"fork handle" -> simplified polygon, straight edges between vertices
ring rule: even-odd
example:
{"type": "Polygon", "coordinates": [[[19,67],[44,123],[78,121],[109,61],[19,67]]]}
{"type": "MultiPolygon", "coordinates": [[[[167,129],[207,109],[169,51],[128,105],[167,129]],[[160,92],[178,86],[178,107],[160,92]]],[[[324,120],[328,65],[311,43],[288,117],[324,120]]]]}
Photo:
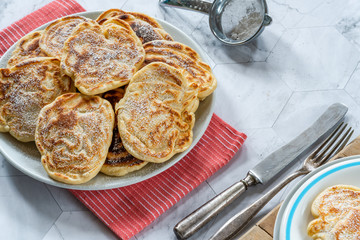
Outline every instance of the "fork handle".
{"type": "Polygon", "coordinates": [[[237,182],[209,201],[200,207],[176,224],[174,228],[174,232],[178,239],[186,239],[191,236],[206,224],[226,207],[241,195],[248,187],[257,184],[256,180],[249,174],[241,181],[237,182]]]}
{"type": "Polygon", "coordinates": [[[209,240],[227,240],[232,238],[244,228],[249,222],[268,202],[283,188],[289,183],[296,178],[300,176],[308,173],[309,172],[303,169],[300,169],[290,175],[280,183],[263,196],[248,207],[243,210],[234,216],[225,223],[224,226],[219,229],[209,240]]]}

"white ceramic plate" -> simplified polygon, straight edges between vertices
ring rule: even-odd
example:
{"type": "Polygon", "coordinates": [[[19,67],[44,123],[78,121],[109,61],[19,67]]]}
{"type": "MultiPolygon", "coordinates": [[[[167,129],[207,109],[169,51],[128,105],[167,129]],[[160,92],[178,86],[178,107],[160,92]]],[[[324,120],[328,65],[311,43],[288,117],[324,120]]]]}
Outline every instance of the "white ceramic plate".
{"type": "MultiPolygon", "coordinates": [[[[27,175],[42,182],[55,186],[72,189],[87,190],[93,190],[108,189],[130,185],[144,180],[156,175],[169,168],[186,155],[199,140],[205,131],[211,119],[214,106],[214,94],[212,94],[201,102],[198,109],[195,114],[196,116],[196,122],[193,131],[193,143],[187,151],[177,154],[164,163],[158,164],[149,164],[140,170],[121,177],[111,177],[100,173],[94,178],[88,182],[80,185],[71,185],[58,182],[50,178],[42,166],[40,160],[40,155],[34,143],[23,143],[18,141],[7,133],[0,133],[0,151],[12,165],[27,175]]],[[[195,42],[182,31],[170,24],[160,19],[156,19],[169,34],[177,41],[189,46],[197,52],[205,62],[208,62],[208,58],[196,42],[195,42]]],[[[3,56],[0,60],[0,67],[5,68],[8,60],[15,46],[12,46],[3,56]]],[[[86,12],[75,14],[77,16],[83,16],[92,19],[96,19],[101,12],[102,11],[86,12]]],[[[49,23],[34,30],[34,31],[44,29],[49,23]]]]}
{"type": "Polygon", "coordinates": [[[311,214],[310,210],[313,201],[317,195],[328,187],[340,184],[351,185],[360,187],[360,155],[345,158],[332,162],[321,167],[303,178],[286,197],[279,211],[276,221],[274,231],[274,240],[312,240],[307,234],[307,226],[310,221],[314,219],[311,214]]]}

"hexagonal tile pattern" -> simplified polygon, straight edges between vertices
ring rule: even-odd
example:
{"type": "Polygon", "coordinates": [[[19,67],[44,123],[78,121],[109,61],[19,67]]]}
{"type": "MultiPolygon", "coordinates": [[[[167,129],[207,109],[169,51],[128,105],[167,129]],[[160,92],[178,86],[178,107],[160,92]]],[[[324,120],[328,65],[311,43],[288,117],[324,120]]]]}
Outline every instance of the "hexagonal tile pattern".
{"type": "Polygon", "coordinates": [[[360,92],[360,66],[357,66],[359,67],[355,70],[347,84],[345,88],[346,92],[355,100],[357,104],[360,104],[360,97],[358,93],[360,92]]]}
{"type": "Polygon", "coordinates": [[[218,40],[212,33],[209,26],[208,18],[203,18],[192,34],[192,36],[217,64],[224,63],[235,63],[256,62],[265,61],[268,56],[275,45],[281,36],[283,34],[284,30],[283,26],[278,23],[274,22],[270,26],[266,27],[260,36],[250,43],[245,45],[237,46],[229,46],[225,45],[218,40]]]}
{"type": "Polygon", "coordinates": [[[53,239],[60,235],[64,239],[79,239],[96,240],[100,239],[109,240],[114,240],[118,239],[114,233],[109,229],[97,218],[91,212],[85,211],[75,211],[73,212],[63,212],[57,220],[55,224],[56,229],[50,229],[50,230],[45,237],[45,239],[53,239]]]}
{"type": "MultiPolygon", "coordinates": [[[[345,15],[348,17],[344,17],[337,23],[336,28],[341,34],[351,42],[359,49],[360,49],[360,16],[352,15],[345,15]]],[[[350,9],[355,10],[358,12],[360,11],[360,2],[359,2],[354,6],[355,7],[350,9]]]]}
{"type": "Polygon", "coordinates": [[[345,104],[348,108],[345,120],[355,128],[354,136],[358,136],[360,133],[360,106],[343,90],[334,90],[332,91],[323,91],[301,92],[295,92],[292,96],[279,116],[279,117],[273,127],[276,132],[284,141],[288,142],[313,123],[332,103],[339,102],[345,104]],[[297,127],[293,128],[295,122],[297,127]]]}
{"type": "Polygon", "coordinates": [[[24,175],[24,174],[12,166],[11,165],[0,153],[0,177],[3,176],[19,176],[24,175]]]}
{"type": "Polygon", "coordinates": [[[289,29],[285,32],[275,47],[272,53],[267,60],[271,68],[275,70],[284,81],[295,91],[306,90],[306,91],[318,89],[340,89],[344,87],[357,65],[360,59],[360,52],[337,31],[332,27],[325,27],[323,28],[289,29]]]}
{"type": "Polygon", "coordinates": [[[61,210],[45,186],[45,185],[26,176],[16,176],[14,177],[0,177],[0,184],[1,188],[0,195],[0,211],[3,216],[7,216],[6,218],[2,217],[0,219],[0,226],[6,226],[6,231],[0,231],[0,239],[41,239],[51,227],[61,213],[61,210]]]}
{"type": "Polygon", "coordinates": [[[62,211],[86,211],[87,209],[80,201],[75,198],[73,194],[66,189],[61,188],[49,185],[45,185],[49,190],[60,207],[62,211]]]}
{"type": "Polygon", "coordinates": [[[304,1],[282,0],[268,0],[267,3],[269,11],[269,15],[276,21],[281,23],[284,27],[288,28],[292,28],[296,27],[303,18],[314,9],[322,3],[319,1],[314,1],[308,0],[304,1]]]}
{"type": "Polygon", "coordinates": [[[321,5],[321,1],[303,0],[304,1],[290,0],[274,0],[272,1],[280,5],[287,6],[290,8],[296,9],[299,12],[306,14],[310,12],[314,9],[320,5],[321,5]]]}
{"type": "Polygon", "coordinates": [[[340,21],[349,17],[350,16],[354,16],[359,10],[360,2],[352,0],[345,0],[341,1],[333,0],[326,1],[321,1],[321,4],[312,11],[305,15],[301,20],[295,27],[309,27],[330,26],[334,26],[340,21]],[[349,4],[351,7],[349,8],[349,4]]]}
{"type": "Polygon", "coordinates": [[[271,127],[281,110],[291,95],[291,91],[285,83],[270,69],[266,63],[250,63],[246,64],[238,65],[233,64],[215,65],[214,73],[218,81],[218,86],[215,94],[223,97],[217,97],[215,111],[219,116],[225,119],[229,119],[229,123],[237,129],[243,128],[247,129],[252,128],[271,127]],[[231,102],[236,102],[236,104],[231,104],[231,102]]]}
{"type": "Polygon", "coordinates": [[[49,231],[48,231],[43,239],[44,240],[64,240],[64,238],[63,238],[55,225],[53,225],[49,231]]]}

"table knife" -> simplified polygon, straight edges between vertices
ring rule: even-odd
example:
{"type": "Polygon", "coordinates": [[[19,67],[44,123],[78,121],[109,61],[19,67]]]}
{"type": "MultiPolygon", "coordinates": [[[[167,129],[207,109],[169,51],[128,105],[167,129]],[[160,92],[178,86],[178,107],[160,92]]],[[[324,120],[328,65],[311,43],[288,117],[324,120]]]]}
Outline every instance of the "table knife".
{"type": "Polygon", "coordinates": [[[242,180],[238,181],[190,214],[178,223],[174,228],[174,232],[178,239],[185,239],[191,236],[207,223],[227,206],[237,198],[250,187],[259,183],[264,184],[268,182],[282,170],[319,140],[329,133],[344,117],[348,109],[346,106],[340,103],[334,103],[308,128],[295,138],[288,143],[269,155],[248,172],[246,177],[242,180]]]}

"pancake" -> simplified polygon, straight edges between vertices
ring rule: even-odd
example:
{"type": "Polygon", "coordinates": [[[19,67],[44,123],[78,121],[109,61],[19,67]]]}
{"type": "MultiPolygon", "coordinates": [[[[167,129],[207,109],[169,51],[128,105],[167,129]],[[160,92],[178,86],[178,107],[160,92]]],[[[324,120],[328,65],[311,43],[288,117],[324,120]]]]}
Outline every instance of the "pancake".
{"type": "MultiPolygon", "coordinates": [[[[101,168],[101,172],[107,175],[114,176],[123,176],[129,173],[140,169],[144,167],[148,162],[143,161],[135,158],[127,152],[122,143],[118,129],[116,118],[114,127],[113,132],[112,142],[109,148],[107,156],[105,162],[101,168]]],[[[102,96],[112,104],[113,108],[115,108],[115,104],[120,101],[123,97],[125,93],[124,89],[119,88],[105,93],[105,94],[102,96]]]]}
{"type": "Polygon", "coordinates": [[[36,140],[36,145],[41,154],[41,161],[43,166],[50,177],[58,181],[70,184],[79,184],[87,182],[97,175],[105,161],[108,149],[111,143],[113,126],[114,126],[114,113],[110,103],[104,99],[97,96],[86,96],[79,93],[68,93],[60,96],[53,102],[42,109],[38,118],[35,136],[36,140]]]}
{"type": "Polygon", "coordinates": [[[178,42],[171,41],[157,40],[144,44],[144,47],[146,54],[144,65],[154,62],[163,62],[169,64],[177,69],[181,69],[185,70],[185,76],[189,82],[194,82],[199,85],[198,96],[201,100],[205,98],[212,93],[215,89],[217,85],[216,79],[212,73],[211,68],[207,64],[203,62],[198,54],[194,50],[187,46],[178,42]]]}
{"type": "Polygon", "coordinates": [[[52,23],[46,27],[40,39],[40,48],[46,53],[50,56],[61,58],[61,52],[65,42],[71,34],[74,29],[81,23],[88,21],[88,19],[83,17],[77,16],[67,16],[69,17],[64,17],[57,20],[52,23]]]}
{"type": "Polygon", "coordinates": [[[42,31],[36,31],[26,35],[22,38],[20,39],[11,55],[11,57],[9,60],[7,64],[7,68],[9,68],[27,59],[37,57],[47,57],[46,53],[40,49],[39,45],[39,41],[42,33],[42,31]]]}
{"type": "Polygon", "coordinates": [[[0,69],[0,132],[8,132],[17,139],[24,142],[34,141],[34,137],[37,117],[41,109],[46,105],[52,102],[57,96],[74,90],[72,84],[71,79],[61,74],[60,67],[60,62],[57,58],[41,57],[27,59],[8,69],[0,69]]]}
{"type": "Polygon", "coordinates": [[[142,42],[144,45],[144,43],[156,40],[166,40],[173,41],[172,37],[167,33],[155,19],[147,15],[142,13],[132,12],[126,12],[122,10],[118,9],[111,9],[104,12],[98,17],[96,21],[101,24],[108,19],[115,18],[120,19],[127,22],[142,42]]]}
{"type": "Polygon", "coordinates": [[[94,95],[114,89],[127,84],[135,73],[143,63],[145,53],[140,41],[127,23],[121,20],[116,19],[112,19],[104,22],[102,26],[93,21],[90,21],[79,24],[65,43],[62,54],[61,63],[65,73],[70,76],[74,81],[76,86],[81,93],[88,95],[94,95]]]}
{"type": "Polygon", "coordinates": [[[158,163],[163,162],[171,158],[176,153],[184,151],[191,145],[193,134],[192,130],[195,120],[194,112],[198,105],[199,101],[197,97],[197,85],[193,83],[189,84],[180,71],[164,63],[152,63],[143,68],[135,74],[128,86],[124,97],[116,106],[118,124],[119,132],[125,148],[130,154],[139,159],[146,161],[158,163]]]}
{"type": "Polygon", "coordinates": [[[308,235],[314,239],[334,239],[339,240],[346,239],[358,239],[360,235],[360,188],[348,185],[336,185],[326,189],[316,197],[311,207],[312,214],[316,219],[310,222],[307,229],[308,235]]]}

